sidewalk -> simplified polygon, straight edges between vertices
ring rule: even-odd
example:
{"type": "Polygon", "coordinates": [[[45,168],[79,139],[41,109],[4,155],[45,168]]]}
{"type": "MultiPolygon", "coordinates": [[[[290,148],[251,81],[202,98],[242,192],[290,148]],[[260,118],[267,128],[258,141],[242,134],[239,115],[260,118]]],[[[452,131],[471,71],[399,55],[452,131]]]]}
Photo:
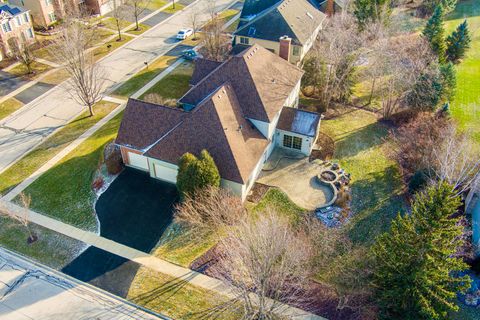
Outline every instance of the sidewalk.
{"type": "MultiPolygon", "coordinates": [[[[141,265],[164,274],[180,279],[193,285],[222,295],[230,299],[237,297],[237,296],[230,286],[219,280],[180,266],[171,263],[146,253],[118,243],[100,236],[92,232],[82,230],[57,220],[29,210],[28,219],[31,222],[67,236],[137,263],[141,265]]],[[[285,306],[282,314],[301,320],[326,320],[319,316],[311,314],[295,307],[285,306]]],[[[24,217],[25,209],[10,202],[0,201],[0,206],[4,206],[8,211],[20,217],[24,217]]]]}

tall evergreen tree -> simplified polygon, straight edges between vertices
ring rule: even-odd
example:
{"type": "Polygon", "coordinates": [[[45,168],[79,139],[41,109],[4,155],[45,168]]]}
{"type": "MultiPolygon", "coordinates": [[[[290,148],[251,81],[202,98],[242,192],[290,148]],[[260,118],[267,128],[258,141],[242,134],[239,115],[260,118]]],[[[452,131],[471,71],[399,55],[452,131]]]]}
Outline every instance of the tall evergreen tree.
{"type": "Polygon", "coordinates": [[[445,103],[446,102],[452,102],[455,96],[457,84],[456,71],[455,66],[450,62],[440,66],[441,86],[442,90],[441,95],[441,101],[445,103]]]}
{"type": "Polygon", "coordinates": [[[471,37],[470,32],[468,26],[467,20],[463,20],[465,21],[457,27],[455,31],[451,32],[453,33],[447,37],[446,42],[447,50],[446,48],[446,53],[448,61],[455,62],[464,57],[466,52],[470,47],[471,41],[471,37]]]}
{"type": "Polygon", "coordinates": [[[443,22],[444,10],[441,5],[437,5],[434,12],[432,16],[428,21],[423,31],[423,34],[430,44],[433,51],[438,57],[440,63],[444,63],[446,60],[446,55],[445,32],[443,22]]]}
{"type": "Polygon", "coordinates": [[[389,17],[391,12],[390,7],[390,0],[354,0],[354,8],[355,6],[354,14],[357,20],[358,24],[361,30],[365,27],[367,23],[380,21],[381,19],[389,17]]]}
{"type": "Polygon", "coordinates": [[[431,186],[423,193],[418,194],[412,206],[412,214],[403,216],[399,215],[392,223],[390,232],[381,235],[372,247],[372,254],[374,261],[374,267],[373,284],[376,289],[376,297],[382,312],[382,316],[386,319],[406,319],[410,320],[427,319],[448,319],[448,313],[453,310],[458,310],[455,301],[457,292],[466,290],[470,284],[469,276],[459,276],[458,272],[467,269],[467,265],[459,258],[454,256],[462,242],[459,237],[462,233],[462,228],[459,224],[459,218],[454,216],[460,204],[459,197],[455,195],[450,185],[441,182],[438,186],[431,186]]]}

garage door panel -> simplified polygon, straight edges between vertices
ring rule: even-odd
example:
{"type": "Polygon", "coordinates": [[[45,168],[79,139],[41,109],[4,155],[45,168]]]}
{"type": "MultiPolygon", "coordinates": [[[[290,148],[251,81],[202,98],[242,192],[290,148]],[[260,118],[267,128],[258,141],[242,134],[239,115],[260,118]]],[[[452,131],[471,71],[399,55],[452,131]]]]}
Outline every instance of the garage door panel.
{"type": "Polygon", "coordinates": [[[148,171],[149,169],[147,157],[134,153],[130,152],[128,154],[129,159],[129,163],[130,165],[143,170],[148,171]]]}
{"type": "Polygon", "coordinates": [[[172,183],[176,183],[177,179],[178,170],[172,168],[157,164],[154,165],[155,173],[156,177],[162,180],[167,181],[172,183]]]}

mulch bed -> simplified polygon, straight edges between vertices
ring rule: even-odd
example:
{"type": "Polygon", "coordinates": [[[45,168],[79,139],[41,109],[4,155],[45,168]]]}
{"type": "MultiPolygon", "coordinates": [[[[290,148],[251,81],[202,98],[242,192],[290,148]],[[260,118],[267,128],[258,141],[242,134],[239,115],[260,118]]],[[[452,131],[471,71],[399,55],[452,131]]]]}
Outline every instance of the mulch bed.
{"type": "Polygon", "coordinates": [[[249,195],[247,197],[247,201],[254,203],[258,203],[264,196],[266,193],[271,187],[271,186],[256,182],[252,188],[249,195]]]}
{"type": "Polygon", "coordinates": [[[332,159],[334,154],[335,148],[335,143],[333,139],[331,137],[324,133],[319,133],[316,143],[319,147],[318,149],[315,148],[313,149],[309,158],[309,161],[312,161],[316,159],[324,160],[328,160],[332,159]]]}

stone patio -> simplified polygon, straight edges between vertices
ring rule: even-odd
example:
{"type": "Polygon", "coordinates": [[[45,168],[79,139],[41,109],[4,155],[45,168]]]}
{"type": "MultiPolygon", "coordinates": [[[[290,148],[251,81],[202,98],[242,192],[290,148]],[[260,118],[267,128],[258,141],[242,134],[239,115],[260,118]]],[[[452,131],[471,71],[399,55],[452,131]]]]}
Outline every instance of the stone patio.
{"type": "Polygon", "coordinates": [[[321,172],[322,168],[321,162],[316,160],[309,162],[308,157],[295,152],[280,148],[276,148],[273,152],[268,161],[266,162],[257,182],[272,186],[278,187],[288,195],[292,201],[302,208],[309,210],[313,210],[326,204],[333,198],[333,191],[328,187],[317,182],[316,176],[321,172]]]}

